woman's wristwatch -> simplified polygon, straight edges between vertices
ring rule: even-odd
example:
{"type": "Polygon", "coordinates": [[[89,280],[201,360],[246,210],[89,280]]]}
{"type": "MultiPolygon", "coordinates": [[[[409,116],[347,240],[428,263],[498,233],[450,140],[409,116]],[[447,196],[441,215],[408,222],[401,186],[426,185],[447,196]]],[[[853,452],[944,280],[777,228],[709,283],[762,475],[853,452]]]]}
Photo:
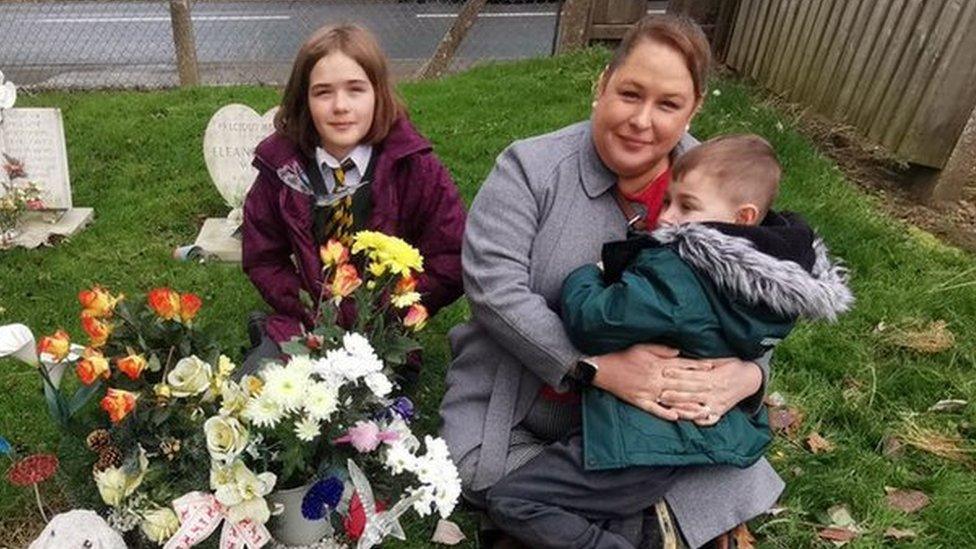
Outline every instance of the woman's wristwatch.
{"type": "Polygon", "coordinates": [[[597,364],[590,358],[583,357],[578,360],[575,366],[572,374],[577,383],[581,387],[587,387],[591,386],[599,368],[597,364]]]}

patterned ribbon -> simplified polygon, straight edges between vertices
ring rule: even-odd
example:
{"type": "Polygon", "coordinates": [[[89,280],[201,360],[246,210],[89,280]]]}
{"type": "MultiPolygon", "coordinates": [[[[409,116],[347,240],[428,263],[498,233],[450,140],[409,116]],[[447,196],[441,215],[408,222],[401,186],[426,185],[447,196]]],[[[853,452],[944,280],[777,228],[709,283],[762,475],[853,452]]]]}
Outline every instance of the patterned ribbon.
{"type": "Polygon", "coordinates": [[[223,523],[219,545],[220,549],[258,549],[271,541],[271,535],[263,524],[257,524],[249,520],[233,523],[229,520],[225,520],[227,509],[217,501],[213,494],[201,492],[190,492],[172,502],[181,523],[180,528],[168,542],[164,545],[164,549],[187,549],[205,540],[223,523]]]}

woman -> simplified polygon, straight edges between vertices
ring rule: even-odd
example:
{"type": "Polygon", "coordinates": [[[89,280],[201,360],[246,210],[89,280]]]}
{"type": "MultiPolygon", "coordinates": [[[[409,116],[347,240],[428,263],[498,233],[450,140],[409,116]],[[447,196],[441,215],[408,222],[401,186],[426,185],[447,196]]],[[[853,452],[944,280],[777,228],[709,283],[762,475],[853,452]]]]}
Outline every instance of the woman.
{"type": "Polygon", "coordinates": [[[317,297],[322,286],[319,247],[331,238],[347,243],[353,232],[365,228],[399,236],[418,248],[424,257],[424,270],[416,286],[430,315],[461,296],[460,248],[465,216],[459,194],[447,169],[440,163],[428,141],[411,125],[390,81],[386,58],[371,33],[356,24],[318,29],[300,48],[275,121],[276,132],[257,146],[253,163],[260,172],[244,203],[242,268],[274,312],[263,324],[261,344],[251,352],[242,370],[253,371],[259,359],[277,356],[279,344],[311,327],[314,312],[303,305],[299,297],[300,290],[317,297]]]}
{"type": "MultiPolygon", "coordinates": [[[[578,404],[570,388],[579,377],[644,410],[670,420],[682,418],[710,425],[735,405],[753,411],[760,402],[765,367],[733,359],[705,362],[678,358],[674,350],[652,345],[637,345],[623,352],[585,358],[569,343],[556,309],[563,279],[577,266],[598,261],[602,243],[623,238],[628,225],[614,194],[642,210],[648,227],[654,227],[673,159],[697,143],[685,133],[703,100],[710,57],[707,41],[695,23],[669,16],[645,18],[628,34],[600,79],[591,119],[540,137],[515,143],[502,153],[471,207],[463,249],[463,273],[473,319],[449,333],[454,358],[447,376],[448,389],[441,406],[443,433],[458,464],[468,501],[481,506],[488,490],[541,453],[562,451],[558,441],[579,427],[578,404]]],[[[688,467],[677,472],[665,497],[687,544],[696,548],[771,507],[784,484],[764,459],[748,469],[688,467]]],[[[599,478],[591,475],[583,479],[566,479],[567,491],[551,496],[562,504],[587,513],[591,520],[565,525],[566,537],[579,547],[629,547],[640,543],[640,512],[653,504],[624,484],[612,486],[613,499],[597,502],[572,499],[571,483],[599,478]]]]}

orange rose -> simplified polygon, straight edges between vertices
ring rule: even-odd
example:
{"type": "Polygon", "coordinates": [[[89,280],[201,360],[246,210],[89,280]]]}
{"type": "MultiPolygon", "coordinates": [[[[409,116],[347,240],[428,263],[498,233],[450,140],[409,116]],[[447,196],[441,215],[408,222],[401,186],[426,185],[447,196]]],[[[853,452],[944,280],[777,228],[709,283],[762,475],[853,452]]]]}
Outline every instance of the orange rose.
{"type": "Polygon", "coordinates": [[[83,312],[81,318],[82,327],[90,338],[90,346],[96,348],[104,346],[108,339],[112,331],[112,324],[104,322],[95,317],[87,315],[83,312]]]}
{"type": "Polygon", "coordinates": [[[101,408],[109,414],[110,419],[113,423],[117,423],[127,416],[135,407],[137,395],[131,392],[117,389],[109,388],[106,393],[100,404],[101,408]]]}
{"type": "Polygon", "coordinates": [[[423,305],[418,303],[411,306],[408,311],[403,320],[404,326],[414,331],[418,331],[424,328],[425,325],[428,318],[428,311],[423,305]]]}
{"type": "Polygon", "coordinates": [[[142,355],[134,354],[128,356],[116,359],[116,365],[119,371],[120,371],[130,378],[134,380],[138,379],[148,363],[142,355]]]}
{"type": "Polygon", "coordinates": [[[337,304],[343,298],[348,296],[362,284],[362,280],[358,277],[358,272],[352,264],[347,263],[340,266],[337,270],[331,285],[331,295],[337,304]]]}
{"type": "Polygon", "coordinates": [[[164,287],[153,289],[147,296],[147,300],[150,306],[158,316],[165,320],[178,320],[180,317],[180,295],[169,288],[164,287]]]}
{"type": "Polygon", "coordinates": [[[191,293],[185,293],[180,296],[180,318],[183,323],[190,323],[196,316],[202,305],[202,300],[198,295],[191,293]]]}
{"type": "Polygon", "coordinates": [[[70,337],[66,331],[59,329],[54,335],[43,337],[38,345],[38,354],[49,354],[54,362],[60,362],[69,354],[70,348],[70,337]]]}
{"type": "Polygon", "coordinates": [[[406,294],[416,291],[417,283],[417,279],[412,275],[407,275],[400,278],[394,289],[395,294],[406,294]]]}
{"type": "Polygon", "coordinates": [[[115,305],[123,296],[114,297],[98,285],[90,289],[82,290],[78,295],[78,299],[84,309],[83,314],[97,318],[112,316],[115,305]]]}
{"type": "Polygon", "coordinates": [[[76,366],[76,374],[83,384],[87,385],[91,385],[99,378],[108,379],[110,375],[109,361],[98,351],[90,347],[85,349],[82,359],[79,360],[76,366]]]}
{"type": "Polygon", "coordinates": [[[330,239],[326,244],[321,246],[319,251],[324,267],[328,268],[348,262],[349,258],[349,250],[342,243],[335,239],[330,239]]]}

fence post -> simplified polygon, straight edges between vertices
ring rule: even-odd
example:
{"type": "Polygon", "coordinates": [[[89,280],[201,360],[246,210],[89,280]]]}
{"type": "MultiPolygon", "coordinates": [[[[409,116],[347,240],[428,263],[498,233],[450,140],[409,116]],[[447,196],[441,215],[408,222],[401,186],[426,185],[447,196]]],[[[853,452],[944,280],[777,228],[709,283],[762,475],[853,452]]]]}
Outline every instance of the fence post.
{"type": "Polygon", "coordinates": [[[171,23],[176,54],[177,67],[181,86],[191,86],[199,84],[199,71],[191,15],[190,0],[169,0],[171,23]]]}
{"type": "Polygon", "coordinates": [[[467,0],[450,28],[440,41],[435,52],[431,57],[417,73],[417,78],[422,79],[438,78],[447,70],[459,46],[485,4],[488,0],[467,0]]]}
{"type": "Polygon", "coordinates": [[[934,205],[939,205],[959,200],[965,196],[967,189],[976,189],[976,108],[974,108],[945,165],[941,171],[936,172],[930,187],[928,202],[934,205]]]}
{"type": "Polygon", "coordinates": [[[559,25],[557,31],[557,41],[555,53],[560,55],[587,46],[593,0],[564,0],[559,17],[559,25]]]}

